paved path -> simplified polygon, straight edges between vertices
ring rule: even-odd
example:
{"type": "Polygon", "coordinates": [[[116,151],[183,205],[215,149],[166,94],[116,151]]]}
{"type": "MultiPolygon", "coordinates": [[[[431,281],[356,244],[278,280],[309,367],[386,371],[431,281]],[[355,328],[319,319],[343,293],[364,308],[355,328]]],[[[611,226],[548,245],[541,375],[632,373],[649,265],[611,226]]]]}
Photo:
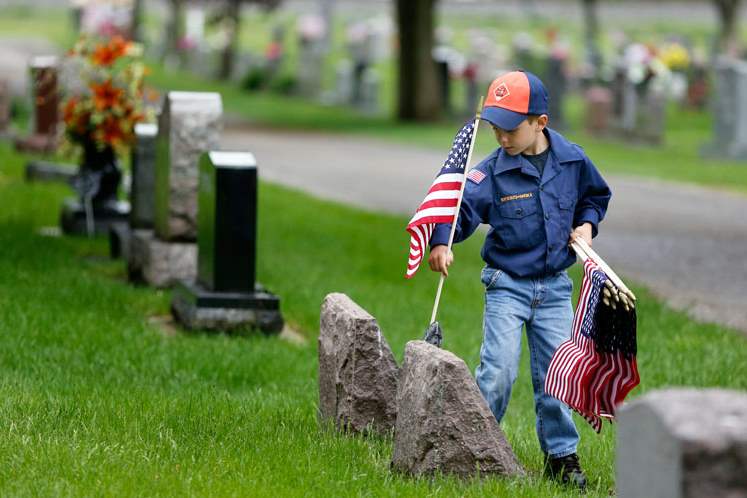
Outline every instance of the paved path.
{"type": "MultiPolygon", "coordinates": [[[[604,222],[594,247],[622,275],[645,285],[674,308],[684,310],[699,320],[722,323],[747,332],[747,197],[717,190],[653,180],[605,175],[614,193],[608,218],[604,222]]],[[[443,159],[443,152],[425,150],[371,139],[306,132],[277,132],[229,124],[224,133],[224,148],[252,151],[257,158],[263,179],[301,189],[320,197],[373,209],[408,215],[415,210],[443,159]]]]}

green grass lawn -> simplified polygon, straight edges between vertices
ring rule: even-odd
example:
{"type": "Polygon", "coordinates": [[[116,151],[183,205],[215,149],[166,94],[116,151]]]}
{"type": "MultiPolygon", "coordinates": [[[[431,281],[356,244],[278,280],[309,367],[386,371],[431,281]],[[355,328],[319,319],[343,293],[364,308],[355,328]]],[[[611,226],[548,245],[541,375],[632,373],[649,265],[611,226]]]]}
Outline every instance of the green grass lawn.
{"type": "MultiPolygon", "coordinates": [[[[265,183],[260,186],[259,279],[282,298],[284,318],[309,340],[301,347],[274,337],[232,337],[195,333],[170,333],[150,319],[168,314],[169,293],[126,284],[124,263],[108,261],[105,240],[40,236],[39,227],[56,225],[61,200],[69,193],[66,187],[22,182],[23,158],[0,143],[0,248],[0,431],[0,495],[109,496],[544,496],[574,495],[540,478],[541,456],[534,432],[531,384],[526,355],[503,428],[530,477],[520,480],[460,481],[452,478],[412,479],[389,473],[392,439],[341,436],[317,423],[317,337],[320,305],[327,292],[344,291],[377,318],[399,361],[407,341],[420,338],[430,315],[437,277],[424,269],[412,282],[403,280],[408,237],[404,230],[406,219],[355,210],[265,183]]],[[[639,297],[639,361],[642,383],[633,396],[658,387],[681,385],[747,388],[747,343],[742,335],[718,326],[697,324],[657,302],[641,288],[632,286],[639,297]]],[[[481,336],[482,289],[479,280],[479,236],[456,248],[457,259],[443,295],[440,318],[446,334],[445,346],[475,368],[481,336]]],[[[592,485],[590,496],[607,496],[614,485],[614,426],[607,425],[599,437],[577,418],[582,437],[580,452],[592,485]]],[[[578,267],[571,273],[578,284],[578,267]]]]}

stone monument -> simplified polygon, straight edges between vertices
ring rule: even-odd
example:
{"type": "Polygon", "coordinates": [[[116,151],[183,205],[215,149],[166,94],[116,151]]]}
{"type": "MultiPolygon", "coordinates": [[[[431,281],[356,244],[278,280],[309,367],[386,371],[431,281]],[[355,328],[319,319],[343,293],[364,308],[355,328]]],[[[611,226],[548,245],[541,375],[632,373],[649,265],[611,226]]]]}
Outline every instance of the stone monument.
{"type": "Polygon", "coordinates": [[[742,160],[747,159],[747,117],[744,113],[747,109],[747,62],[730,58],[725,56],[720,56],[715,63],[715,88],[712,94],[712,111],[714,124],[713,141],[702,148],[700,153],[709,157],[742,160]]]}
{"type": "Polygon", "coordinates": [[[165,97],[159,121],[156,146],[154,230],[139,230],[133,233],[128,269],[131,280],[143,280],[153,287],[168,287],[180,280],[192,280],[196,277],[197,259],[197,245],[198,164],[201,153],[219,148],[221,130],[222,102],[219,94],[210,92],[169,92],[165,97]]]}
{"type": "Polygon", "coordinates": [[[222,152],[212,151],[202,156],[200,163],[197,279],[193,280],[181,280],[174,291],[171,306],[174,317],[188,329],[196,329],[225,331],[242,328],[256,328],[266,332],[280,332],[283,327],[278,298],[256,283],[257,167],[253,154],[244,152],[222,152]]]}
{"type": "Polygon", "coordinates": [[[392,469],[415,476],[441,473],[467,477],[490,474],[509,476],[524,475],[523,470],[464,362],[453,354],[423,341],[409,341],[406,346],[404,363],[401,368],[397,396],[397,412],[392,469]]]}
{"type": "Polygon", "coordinates": [[[11,119],[11,97],[9,82],[4,79],[0,79],[0,138],[6,135],[11,119]]]}
{"type": "Polygon", "coordinates": [[[344,294],[333,293],[326,296],[321,306],[320,332],[318,345],[319,363],[319,420],[332,422],[338,430],[356,433],[372,431],[382,434],[390,433],[394,428],[396,417],[396,398],[398,369],[391,350],[378,325],[377,320],[344,294]]]}
{"type": "Polygon", "coordinates": [[[38,56],[32,58],[29,64],[30,76],[30,90],[32,109],[30,124],[30,134],[24,137],[20,137],[15,140],[15,146],[17,150],[26,152],[49,153],[56,151],[57,143],[60,99],[58,85],[58,58],[54,56],[38,56]]]}
{"type": "Polygon", "coordinates": [[[130,208],[129,219],[125,222],[112,225],[109,232],[110,244],[110,254],[112,258],[122,257],[129,262],[130,243],[133,230],[153,230],[155,192],[155,170],[156,140],[158,128],[157,124],[151,123],[137,123],[134,128],[135,136],[135,141],[131,149],[131,163],[130,208]]]}
{"type": "Polygon", "coordinates": [[[661,498],[730,497],[747,497],[747,393],[720,389],[677,388],[650,392],[625,406],[618,412],[618,423],[616,457],[616,495],[620,498],[636,498],[646,496],[661,498]]]}

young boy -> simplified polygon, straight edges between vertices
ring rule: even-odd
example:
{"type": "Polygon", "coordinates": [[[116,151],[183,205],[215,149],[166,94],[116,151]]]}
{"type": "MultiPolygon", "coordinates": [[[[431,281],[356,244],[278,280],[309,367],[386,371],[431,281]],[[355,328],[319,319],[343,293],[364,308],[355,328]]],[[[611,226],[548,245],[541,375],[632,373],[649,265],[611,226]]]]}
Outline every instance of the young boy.
{"type": "MultiPolygon", "coordinates": [[[[548,95],[542,82],[530,72],[514,71],[499,76],[490,85],[481,118],[491,124],[500,147],[469,172],[455,232],[454,242],[465,240],[482,222],[490,226],[481,254],[487,265],[480,275],[486,291],[480,364],[476,371],[476,382],[498,422],[503,418],[518,371],[522,326],[526,326],[534,394],[537,433],[545,458],[545,471],[548,476],[583,489],[587,483],[576,453],[579,438],[568,407],[544,393],[544,381],[552,355],[561,343],[570,338],[573,313],[571,301],[572,283],[565,270],[575,262],[575,255],[568,246],[572,231],[590,244],[605,213],[612,192],[582,149],[548,127],[548,95]]],[[[454,256],[446,251],[451,224],[437,224],[431,238],[429,264],[432,270],[446,274],[454,256]]]]}

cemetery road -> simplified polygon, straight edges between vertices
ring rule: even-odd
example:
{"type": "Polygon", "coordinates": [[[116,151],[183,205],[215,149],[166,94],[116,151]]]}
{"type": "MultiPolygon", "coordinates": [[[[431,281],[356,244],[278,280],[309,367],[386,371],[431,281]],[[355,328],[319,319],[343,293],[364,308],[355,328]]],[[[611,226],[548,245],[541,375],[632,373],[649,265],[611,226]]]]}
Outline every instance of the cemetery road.
{"type": "MultiPolygon", "coordinates": [[[[616,271],[626,278],[642,283],[673,307],[685,311],[698,320],[721,323],[747,332],[747,309],[744,304],[747,290],[747,196],[696,186],[641,178],[604,175],[614,192],[607,217],[593,246],[616,271]]],[[[360,137],[342,136],[308,132],[268,131],[228,122],[222,138],[222,146],[228,150],[248,150],[257,157],[260,178],[305,191],[319,197],[361,207],[409,216],[415,211],[443,160],[443,153],[360,137]]],[[[406,238],[403,234],[403,252],[406,238]]]]}

